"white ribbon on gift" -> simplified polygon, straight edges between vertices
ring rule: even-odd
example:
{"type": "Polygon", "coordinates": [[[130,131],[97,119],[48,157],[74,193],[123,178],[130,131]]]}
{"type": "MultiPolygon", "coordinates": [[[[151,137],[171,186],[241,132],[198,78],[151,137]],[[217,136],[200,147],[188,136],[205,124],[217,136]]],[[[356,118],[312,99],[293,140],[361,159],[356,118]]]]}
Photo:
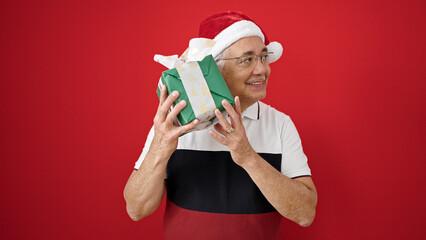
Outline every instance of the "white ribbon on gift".
{"type": "MultiPolygon", "coordinates": [[[[214,40],[203,38],[195,38],[190,40],[188,49],[182,54],[180,58],[176,55],[168,56],[164,56],[156,54],[153,59],[169,69],[176,68],[178,72],[196,118],[200,121],[196,128],[198,130],[206,127],[211,124],[209,121],[214,116],[214,111],[216,108],[213,98],[210,92],[206,81],[197,61],[203,60],[207,55],[211,54],[212,49],[215,44],[214,40]]],[[[163,85],[160,77],[159,88],[163,85]]]]}

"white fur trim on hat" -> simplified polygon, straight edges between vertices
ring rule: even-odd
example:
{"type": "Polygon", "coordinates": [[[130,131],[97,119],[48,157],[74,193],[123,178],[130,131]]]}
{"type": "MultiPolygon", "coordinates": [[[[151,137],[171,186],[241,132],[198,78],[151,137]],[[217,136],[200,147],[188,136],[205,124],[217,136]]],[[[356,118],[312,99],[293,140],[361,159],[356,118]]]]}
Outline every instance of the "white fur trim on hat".
{"type": "MultiPolygon", "coordinates": [[[[246,20],[242,20],[237,22],[236,22],[231,25],[218,34],[214,39],[217,42],[213,48],[211,53],[214,59],[217,59],[220,53],[235,42],[245,37],[257,36],[261,38],[264,43],[264,36],[260,28],[254,23],[250,21],[246,20]]],[[[269,54],[269,63],[274,62],[280,58],[283,52],[283,48],[281,44],[277,42],[270,42],[267,47],[268,52],[274,52],[271,54],[269,54]]]]}
{"type": "Polygon", "coordinates": [[[270,42],[267,46],[268,52],[272,52],[272,54],[268,54],[268,59],[269,63],[272,63],[276,61],[281,57],[283,52],[283,48],[281,44],[278,42],[270,42]]]}
{"type": "Polygon", "coordinates": [[[261,38],[264,43],[264,36],[261,30],[257,25],[250,21],[244,20],[240,21],[236,22],[231,25],[219,33],[214,39],[216,41],[216,45],[213,48],[211,54],[216,59],[220,53],[235,42],[242,38],[246,37],[257,36],[261,38]]]}

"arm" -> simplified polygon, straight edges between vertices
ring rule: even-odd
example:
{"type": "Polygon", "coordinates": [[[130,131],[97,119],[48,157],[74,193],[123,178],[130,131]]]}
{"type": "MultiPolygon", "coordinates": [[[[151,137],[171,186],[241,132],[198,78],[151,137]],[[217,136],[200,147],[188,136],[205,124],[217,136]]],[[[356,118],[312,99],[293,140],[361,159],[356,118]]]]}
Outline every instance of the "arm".
{"type": "Polygon", "coordinates": [[[148,152],[139,170],[133,172],[129,178],[124,190],[124,196],[126,203],[127,212],[132,219],[137,221],[151,214],[157,209],[160,204],[165,192],[165,183],[164,178],[167,165],[169,159],[172,154],[177,148],[179,136],[192,129],[198,123],[197,119],[187,125],[181,126],[177,126],[173,125],[173,120],[182,109],[186,106],[186,102],[182,101],[174,107],[172,111],[168,114],[168,110],[172,104],[178,97],[178,91],[174,92],[167,97],[167,91],[165,85],[161,90],[160,103],[154,121],[154,136],[148,152]]]}
{"type": "Polygon", "coordinates": [[[253,155],[245,160],[241,167],[243,167],[247,172],[266,198],[281,215],[297,223],[301,226],[307,227],[313,222],[315,215],[315,210],[317,202],[317,193],[311,177],[303,177],[292,179],[290,179],[274,168],[257,154],[253,151],[253,155]]]}
{"type": "Polygon", "coordinates": [[[248,141],[242,121],[240,104],[238,96],[235,99],[235,110],[229,103],[224,100],[223,104],[231,119],[231,124],[227,122],[224,116],[218,111],[215,112],[221,124],[215,125],[215,130],[221,134],[211,131],[209,132],[212,137],[219,142],[229,147],[232,158],[236,164],[244,168],[258,187],[265,197],[278,212],[283,216],[297,223],[302,226],[308,226],[312,223],[315,216],[315,210],[317,202],[317,195],[315,187],[310,177],[302,177],[294,179],[290,179],[274,168],[255,152],[248,141]],[[234,132],[228,134],[225,129],[229,129],[232,125],[234,132]]]}

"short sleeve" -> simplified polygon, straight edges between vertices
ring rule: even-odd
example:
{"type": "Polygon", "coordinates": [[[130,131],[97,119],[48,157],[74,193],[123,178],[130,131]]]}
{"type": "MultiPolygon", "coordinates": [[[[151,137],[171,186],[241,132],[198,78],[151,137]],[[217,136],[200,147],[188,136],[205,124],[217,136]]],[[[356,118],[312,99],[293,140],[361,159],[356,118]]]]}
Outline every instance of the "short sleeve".
{"type": "Polygon", "coordinates": [[[311,176],[311,171],[309,167],[307,162],[307,158],[303,151],[302,143],[297,130],[294,124],[288,115],[285,122],[281,132],[282,152],[281,172],[289,178],[293,178],[303,176],[311,176]]]}
{"type": "Polygon", "coordinates": [[[139,158],[135,164],[134,169],[137,170],[139,169],[143,161],[144,160],[147,153],[150,148],[152,140],[153,140],[154,134],[154,127],[151,127],[146,141],[142,152],[139,158]]]}

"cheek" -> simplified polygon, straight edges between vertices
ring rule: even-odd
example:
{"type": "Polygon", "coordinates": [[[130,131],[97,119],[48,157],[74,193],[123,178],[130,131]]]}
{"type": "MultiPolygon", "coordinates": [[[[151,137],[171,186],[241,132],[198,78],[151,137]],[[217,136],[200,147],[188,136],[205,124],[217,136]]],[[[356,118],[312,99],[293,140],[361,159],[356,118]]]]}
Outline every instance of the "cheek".
{"type": "Polygon", "coordinates": [[[227,77],[225,81],[232,95],[238,94],[236,92],[236,87],[234,85],[233,81],[232,81],[228,78],[227,77]]]}
{"type": "Polygon", "coordinates": [[[266,77],[268,78],[271,72],[271,69],[268,63],[266,70],[266,77]]]}
{"type": "Polygon", "coordinates": [[[233,83],[235,82],[234,80],[235,76],[234,75],[231,71],[230,71],[225,70],[221,71],[223,77],[226,83],[232,92],[233,83]]]}
{"type": "Polygon", "coordinates": [[[223,77],[232,95],[240,95],[243,90],[245,86],[245,82],[250,76],[250,74],[245,72],[237,71],[235,69],[231,69],[224,67],[226,68],[220,69],[223,77]]]}

